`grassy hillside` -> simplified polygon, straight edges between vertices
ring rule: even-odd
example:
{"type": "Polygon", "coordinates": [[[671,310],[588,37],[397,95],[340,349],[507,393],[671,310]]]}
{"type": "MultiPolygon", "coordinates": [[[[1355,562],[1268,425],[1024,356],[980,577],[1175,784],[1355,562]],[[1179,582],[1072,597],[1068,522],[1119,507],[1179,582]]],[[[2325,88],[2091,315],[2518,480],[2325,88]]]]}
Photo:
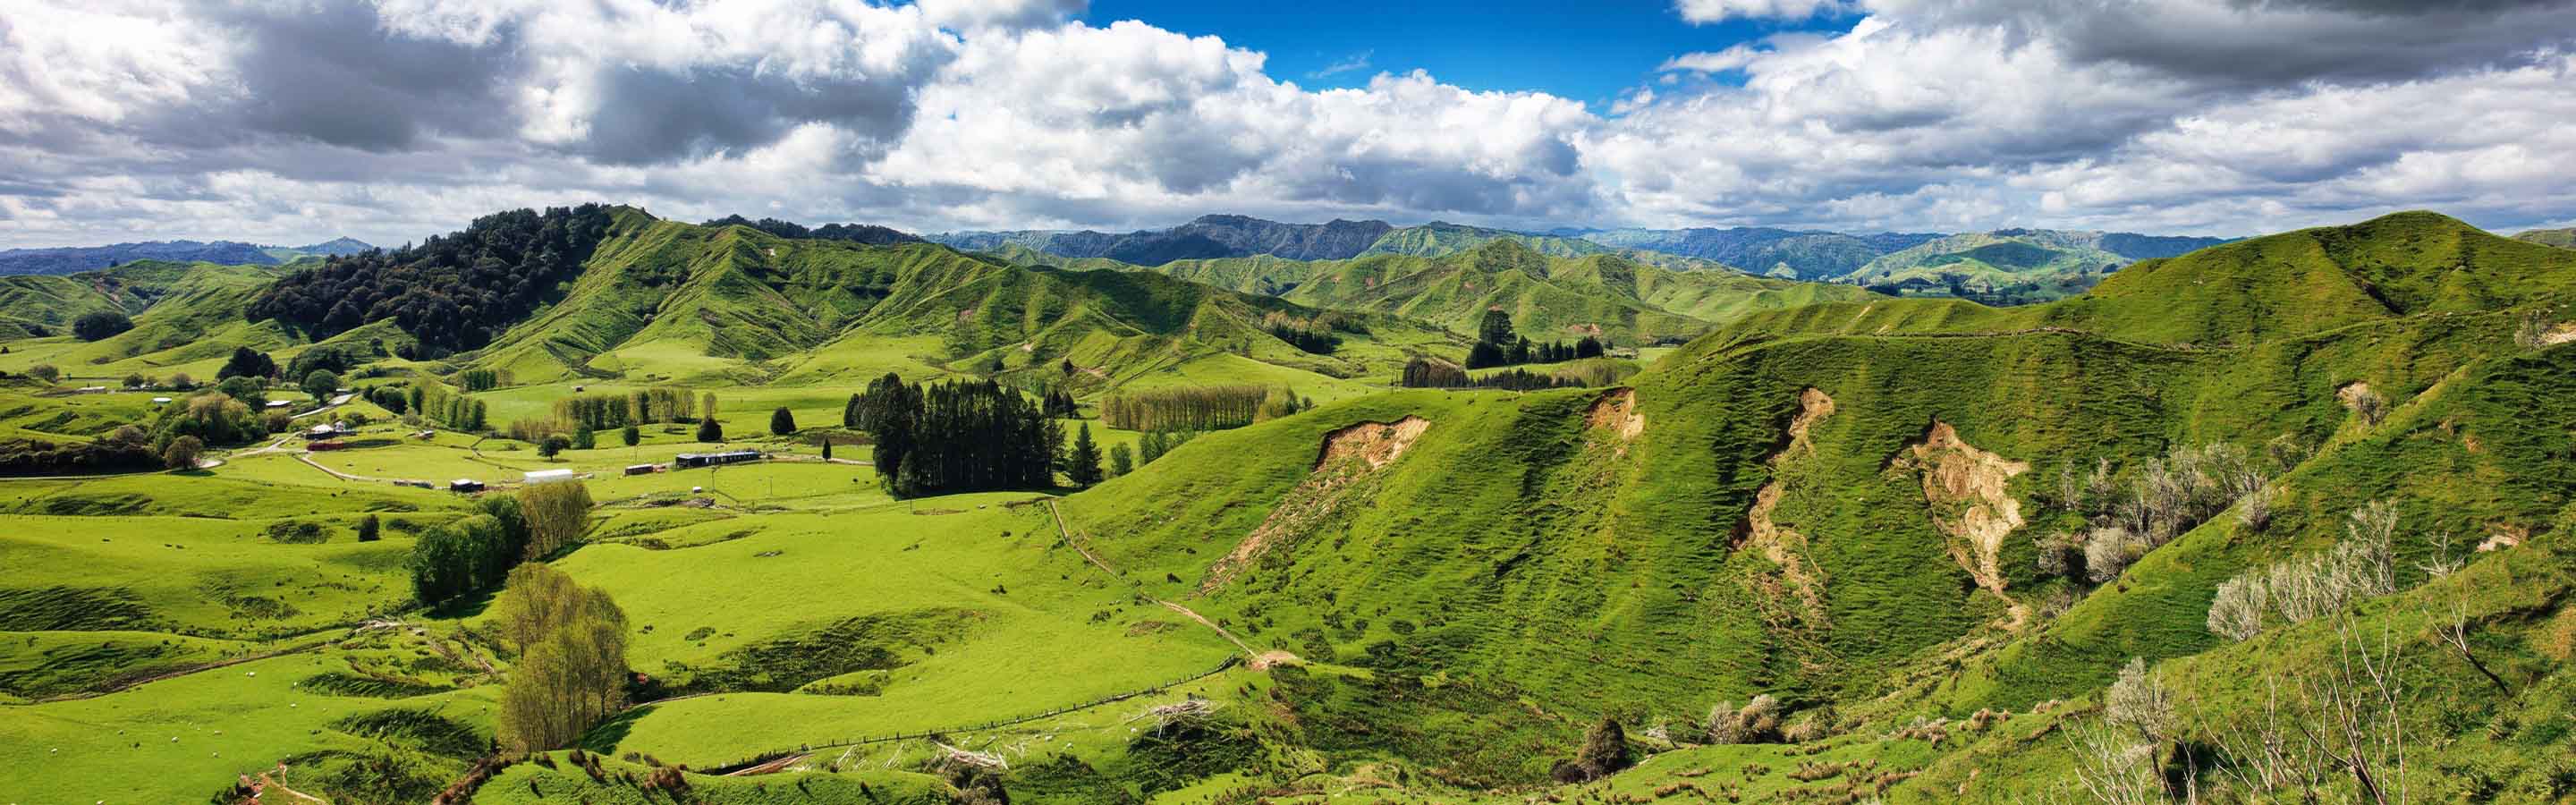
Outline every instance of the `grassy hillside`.
{"type": "Polygon", "coordinates": [[[1699,228],[1676,230],[1619,229],[1584,234],[1582,239],[1615,247],[1640,249],[1711,260],[1766,276],[1823,281],[1847,276],[1882,255],[1940,237],[1935,234],[1885,234],[1861,236],[1830,232],[1803,232],[1757,227],[1726,229],[1699,228]]]}
{"type": "Polygon", "coordinates": [[[1369,334],[1331,356],[1308,355],[1263,332],[1262,323],[1273,314],[1309,321],[1317,312],[1265,297],[1233,293],[1143,273],[1032,269],[925,243],[873,246],[838,241],[782,239],[747,227],[710,228],[649,219],[629,210],[562,298],[463,361],[507,371],[522,383],[572,376],[727,383],[849,381],[857,384],[890,370],[911,374],[950,372],[1025,374],[1036,380],[1099,389],[1169,365],[1231,355],[1312,379],[1390,373],[1415,349],[1449,346],[1446,336],[1393,319],[1371,321],[1369,334]],[[1077,367],[1070,377],[1061,368],[1068,359],[1077,367]]]}
{"type": "MultiPolygon", "coordinates": [[[[2567,751],[2576,685],[2576,344],[2576,255],[2420,213],[2271,236],[2138,263],[2073,299],[2012,308],[1642,265],[1612,254],[1552,258],[1506,238],[1447,255],[1029,268],[926,244],[874,247],[662,222],[628,210],[579,277],[464,365],[508,368],[521,382],[474,394],[496,422],[544,415],[561,396],[673,384],[716,393],[725,443],[672,424],[550,456],[519,440],[418,429],[361,403],[371,422],[335,450],[262,443],[225,452],[206,470],[0,482],[0,748],[0,787],[25,801],[200,801],[242,780],[331,802],[423,802],[480,763],[503,763],[473,802],[1248,803],[1252,802],[2083,801],[2085,772],[2237,802],[2362,799],[2348,764],[2254,791],[2257,736],[2306,758],[2333,673],[2367,656],[2402,686],[2350,727],[2373,739],[2404,727],[2405,771],[2376,756],[2359,764],[2408,801],[2560,802],[2576,794],[2567,751]],[[1233,383],[1295,384],[1324,405],[1186,441],[1098,485],[894,499],[846,434],[827,461],[814,441],[856,384],[887,371],[1075,383],[1087,391],[1233,383]],[[579,544],[543,561],[612,597],[624,614],[633,699],[569,746],[524,757],[490,755],[505,691],[526,681],[485,599],[427,611],[411,600],[408,561],[423,532],[472,512],[473,499],[396,483],[476,478],[509,495],[525,473],[580,473],[593,500],[579,544]],[[1382,366],[1446,349],[1487,305],[1513,310],[1525,332],[1708,330],[1614,387],[1535,392],[1383,390],[1382,366]],[[2279,579],[2288,601],[2235,637],[2212,628],[2214,603],[2250,579],[2279,579]],[[626,467],[732,446],[770,452],[763,463],[626,475],[626,467]],[[1332,355],[1299,353],[1267,330],[1295,319],[1343,328],[1332,355]],[[1574,774],[1615,747],[1636,764],[1595,782],[1574,774]],[[768,437],[770,410],[788,409],[806,432],[768,437]]],[[[149,393],[63,396],[18,379],[0,386],[0,429],[77,438],[150,414],[149,393]]],[[[221,308],[228,280],[183,272],[137,322],[221,308]]],[[[1082,420],[1099,444],[1140,449],[1145,436],[1082,420]]],[[[69,355],[60,339],[19,339],[11,348],[69,355]]],[[[337,338],[401,338],[383,321],[337,338]]]]}
{"type": "Polygon", "coordinates": [[[1386,314],[1436,324],[1460,333],[1472,333],[1485,310],[1497,307],[1512,315],[1517,330],[1535,340],[1570,339],[1593,333],[1631,342],[1690,336],[1756,311],[1872,296],[1856,288],[1751,277],[1729,271],[1674,271],[1638,263],[1614,253],[1565,258],[1543,254],[1507,237],[1436,257],[1395,254],[1372,255],[1346,261],[1295,261],[1272,257],[1177,261],[1150,269],[1179,278],[1249,293],[1268,294],[1317,308],[1386,314]]]}
{"type": "Polygon", "coordinates": [[[1436,222],[1428,224],[1394,229],[1379,237],[1358,255],[1387,254],[1439,257],[1471,251],[1490,243],[1505,241],[1516,243],[1534,252],[1551,257],[1581,257],[1599,255],[1616,255],[1638,263],[1679,271],[1733,271],[1734,267],[1718,261],[1654,250],[1611,246],[1581,238],[1553,236],[1436,222]]]}
{"type": "Polygon", "coordinates": [[[48,328],[53,337],[12,341],[10,354],[0,358],[0,367],[17,371],[37,363],[52,363],[74,378],[116,378],[135,371],[159,377],[180,370],[208,379],[234,346],[247,345],[266,350],[288,350],[303,339],[273,324],[245,322],[242,313],[261,289],[290,269],[278,266],[157,263],[140,261],[110,269],[58,277],[11,277],[3,293],[12,293],[12,308],[47,322],[59,316],[66,322],[89,310],[114,309],[131,314],[135,328],[94,343],[77,341],[60,326],[48,328]]]}
{"type": "MultiPolygon", "coordinates": [[[[2421,566],[2498,534],[2551,534],[2576,499],[2563,429],[2517,427],[2516,421],[2559,420],[2555,399],[2576,390],[2576,350],[2518,341],[2514,322],[2569,299],[2576,262],[2429,215],[2408,215],[2251,241],[2125,271],[2088,297],[2021,312],[1909,299],[1784,313],[1704,338],[1635,379],[1634,401],[1598,392],[1385,395],[1191,443],[1148,471],[1073,497],[1064,508],[1107,561],[1158,597],[1186,601],[1255,644],[1317,662],[1438,679],[1450,717],[1497,720],[1497,728],[1430,748],[1389,736],[1343,745],[1343,760],[1398,758],[1482,779],[1536,780],[1544,763],[1473,765],[1549,735],[1570,753],[1565,724],[1608,713],[1634,725],[1689,724],[1716,702],[1766,693],[1851,735],[1891,735],[1917,720],[2043,709],[2018,735],[2070,712],[2043,702],[2094,696],[2128,658],[2184,659],[2222,646],[2203,624],[2215,586],[2238,572],[2333,545],[2348,513],[2376,499],[2395,503],[2399,587],[2426,582],[2421,566]],[[2042,540],[2083,520],[2051,497],[2057,467],[2109,466],[2117,487],[2181,448],[2217,444],[2260,456],[2272,443],[2317,445],[2276,471],[2277,512],[2261,532],[2215,516],[2100,585],[2041,572],[2042,540]],[[2360,383],[2395,405],[2385,421],[2364,420],[2345,400],[2360,383]],[[1519,722],[1503,701],[1532,702],[1559,725],[1519,722]],[[2313,303],[2359,287],[2375,309],[2313,303]]],[[[2067,758],[2042,754],[1973,786],[1984,796],[2011,799],[2069,782],[2067,758]]],[[[1413,689],[1323,686],[1298,711],[1393,714],[1413,689]]],[[[2561,599],[2547,594],[2488,619],[2499,645],[2551,621],[2561,599]]],[[[2550,738],[2509,753],[2505,775],[2538,774],[2550,738]]],[[[2306,648],[2231,661],[2287,673],[2316,638],[2306,648]]],[[[2561,685],[2536,649],[2502,655],[2561,685]]],[[[2419,792],[2452,791],[2459,781],[2428,777],[2419,792]]],[[[2457,709],[2408,713],[2429,722],[2460,718],[2457,709]]],[[[1912,798],[1948,797],[1926,777],[1912,798]]]]}
{"type": "Polygon", "coordinates": [[[2515,235],[2513,239],[2563,248],[2576,248],[2576,229],[2542,229],[2526,231],[2515,235]]]}

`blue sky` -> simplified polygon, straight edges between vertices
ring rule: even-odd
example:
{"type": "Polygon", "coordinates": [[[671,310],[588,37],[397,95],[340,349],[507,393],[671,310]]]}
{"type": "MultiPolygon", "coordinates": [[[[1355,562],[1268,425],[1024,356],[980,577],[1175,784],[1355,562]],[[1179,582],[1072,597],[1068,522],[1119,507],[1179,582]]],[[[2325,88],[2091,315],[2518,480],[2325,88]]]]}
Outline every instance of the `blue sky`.
{"type": "Polygon", "coordinates": [[[1657,67],[1670,57],[1696,51],[1715,51],[1772,33],[1791,30],[1848,30],[1853,17],[1796,21],[1738,19],[1697,26],[1684,21],[1669,2],[1568,3],[1521,0],[1384,3],[1349,0],[1290,0],[1286,2],[1189,2],[1185,0],[1098,0],[1082,18],[1096,26],[1131,18],[1188,35],[1217,35],[1231,45],[1266,53],[1270,75],[1310,88],[1363,86],[1376,73],[1426,70],[1442,82],[1480,91],[1541,90],[1604,110],[1624,90],[1654,81],[1657,67]],[[1316,77],[1317,71],[1363,56],[1367,66],[1316,77]]]}

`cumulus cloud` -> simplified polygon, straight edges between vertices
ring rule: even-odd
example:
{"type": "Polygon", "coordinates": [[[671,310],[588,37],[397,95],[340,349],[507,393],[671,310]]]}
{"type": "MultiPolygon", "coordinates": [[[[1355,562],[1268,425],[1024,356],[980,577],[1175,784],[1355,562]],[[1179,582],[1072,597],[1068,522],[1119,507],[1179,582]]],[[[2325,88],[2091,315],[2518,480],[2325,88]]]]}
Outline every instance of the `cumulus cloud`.
{"type": "MultiPolygon", "coordinates": [[[[2576,218],[2576,192],[2550,178],[2576,151],[2576,92],[2576,0],[2474,0],[2439,13],[2392,0],[1678,0],[1684,22],[1830,20],[1700,52],[1677,53],[1600,108],[1537,91],[1467,90],[1424,72],[1378,74],[1361,86],[1316,90],[1273,75],[1263,53],[1141,21],[1083,23],[1079,0],[751,0],[547,2],[543,0],[29,0],[0,21],[0,247],[184,236],[300,241],[341,233],[397,244],[503,207],[611,199],[687,220],[739,212],[817,222],[860,219],[918,229],[1157,226],[1216,211],[1305,220],[1360,216],[1518,226],[1747,224],[1957,230],[2022,225],[2245,234],[2426,205],[2503,227],[2576,218]]],[[[1313,80],[1368,69],[1364,53],[1299,78],[1313,80]]]]}

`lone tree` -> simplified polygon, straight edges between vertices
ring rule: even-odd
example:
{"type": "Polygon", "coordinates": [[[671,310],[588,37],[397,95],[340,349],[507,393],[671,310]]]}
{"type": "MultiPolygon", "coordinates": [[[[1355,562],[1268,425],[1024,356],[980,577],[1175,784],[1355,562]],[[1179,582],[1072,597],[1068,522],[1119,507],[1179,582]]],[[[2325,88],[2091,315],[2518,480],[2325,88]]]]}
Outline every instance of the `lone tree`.
{"type": "Polygon", "coordinates": [[[821,444],[821,456],[824,461],[828,462],[833,459],[833,441],[826,437],[821,444]]]}
{"type": "Polygon", "coordinates": [[[204,449],[204,442],[193,435],[181,435],[171,440],[164,450],[162,457],[166,468],[174,470],[194,469],[198,464],[204,449]]]}
{"type": "Polygon", "coordinates": [[[95,342],[131,330],[135,323],[123,313],[111,311],[98,311],[79,316],[73,323],[72,328],[76,337],[83,341],[95,342]]]}
{"type": "Polygon", "coordinates": [[[708,417],[701,420],[696,431],[696,441],[713,443],[725,441],[721,425],[713,417],[708,417]]]}
{"type": "Polygon", "coordinates": [[[1087,487],[1103,481],[1100,450],[1093,440],[1086,422],[1079,429],[1068,457],[1067,477],[1077,486],[1087,487]]]}
{"type": "Polygon", "coordinates": [[[326,402],[340,386],[341,380],[339,376],[327,370],[318,369],[306,374],[299,388],[318,402],[326,402]]]}
{"type": "Polygon", "coordinates": [[[1109,477],[1120,477],[1132,472],[1134,467],[1133,452],[1127,444],[1118,444],[1111,447],[1107,452],[1109,464],[1109,477]]]}
{"type": "Polygon", "coordinates": [[[640,430],[636,425],[630,423],[621,430],[620,437],[625,446],[634,447],[638,445],[641,437],[640,430]]]}
{"type": "Polygon", "coordinates": [[[596,437],[594,432],[586,428],[579,428],[573,431],[571,449],[589,450],[596,448],[596,437]]]}
{"type": "Polygon", "coordinates": [[[783,407],[779,407],[774,410],[770,419],[769,428],[773,435],[780,436],[793,435],[798,429],[790,409],[783,407]]]}
{"type": "Polygon", "coordinates": [[[378,515],[370,514],[359,521],[356,531],[356,539],[360,542],[378,541],[381,537],[381,523],[378,515]]]}
{"type": "Polygon", "coordinates": [[[548,434],[537,443],[537,451],[541,457],[548,459],[554,458],[561,452],[571,446],[571,441],[562,436],[554,434],[548,434]]]}

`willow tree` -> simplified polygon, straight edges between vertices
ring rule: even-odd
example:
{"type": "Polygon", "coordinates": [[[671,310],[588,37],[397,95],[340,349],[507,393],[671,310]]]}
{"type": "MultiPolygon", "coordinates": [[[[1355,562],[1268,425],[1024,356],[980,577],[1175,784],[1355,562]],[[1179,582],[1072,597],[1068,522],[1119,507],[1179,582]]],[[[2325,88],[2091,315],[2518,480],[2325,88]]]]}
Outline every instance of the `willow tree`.
{"type": "Polygon", "coordinates": [[[529,538],[526,559],[535,560],[548,556],[578,540],[586,530],[588,513],[594,504],[584,483],[577,480],[524,485],[516,495],[526,520],[529,538]]]}
{"type": "Polygon", "coordinates": [[[537,752],[568,746],[586,730],[623,708],[628,671],[625,662],[626,620],[622,611],[604,591],[579,585],[563,572],[542,564],[528,563],[510,572],[505,590],[495,603],[503,638],[520,652],[501,696],[499,722],[501,741],[518,752],[537,752]]]}

